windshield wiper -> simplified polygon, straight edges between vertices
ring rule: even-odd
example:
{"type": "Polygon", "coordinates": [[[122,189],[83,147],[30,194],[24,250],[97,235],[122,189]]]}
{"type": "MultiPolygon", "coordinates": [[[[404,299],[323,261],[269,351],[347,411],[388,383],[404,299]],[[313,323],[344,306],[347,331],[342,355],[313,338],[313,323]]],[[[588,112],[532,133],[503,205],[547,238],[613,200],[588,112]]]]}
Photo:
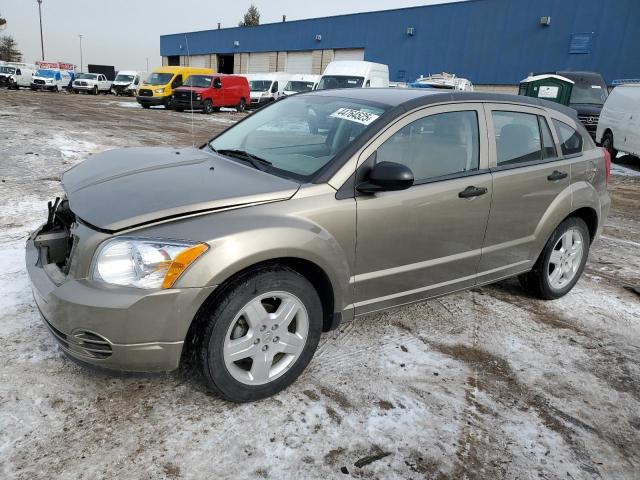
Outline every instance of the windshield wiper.
{"type": "Polygon", "coordinates": [[[216,150],[214,149],[215,152],[224,155],[232,157],[252,164],[258,170],[264,171],[273,164],[268,161],[250,153],[243,150],[235,149],[224,149],[216,150]]]}

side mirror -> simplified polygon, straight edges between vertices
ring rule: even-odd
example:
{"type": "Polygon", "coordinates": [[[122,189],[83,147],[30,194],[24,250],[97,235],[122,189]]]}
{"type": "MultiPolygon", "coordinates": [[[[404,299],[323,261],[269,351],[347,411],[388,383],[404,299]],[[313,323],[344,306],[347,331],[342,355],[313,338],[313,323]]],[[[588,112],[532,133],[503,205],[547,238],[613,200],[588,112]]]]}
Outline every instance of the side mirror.
{"type": "Polygon", "coordinates": [[[359,192],[371,194],[376,192],[387,191],[395,191],[404,190],[412,186],[414,182],[414,177],[412,171],[406,166],[398,163],[383,161],[375,165],[372,169],[366,182],[359,184],[356,188],[359,192]]]}

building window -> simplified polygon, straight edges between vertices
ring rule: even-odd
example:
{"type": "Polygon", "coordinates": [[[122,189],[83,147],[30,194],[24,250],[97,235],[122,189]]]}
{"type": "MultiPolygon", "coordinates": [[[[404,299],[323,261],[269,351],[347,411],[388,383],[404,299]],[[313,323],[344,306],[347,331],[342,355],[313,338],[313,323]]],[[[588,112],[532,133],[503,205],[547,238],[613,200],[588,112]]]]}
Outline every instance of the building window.
{"type": "Polygon", "coordinates": [[[177,56],[168,56],[167,58],[167,62],[168,66],[180,66],[180,56],[176,55],[177,56]]]}

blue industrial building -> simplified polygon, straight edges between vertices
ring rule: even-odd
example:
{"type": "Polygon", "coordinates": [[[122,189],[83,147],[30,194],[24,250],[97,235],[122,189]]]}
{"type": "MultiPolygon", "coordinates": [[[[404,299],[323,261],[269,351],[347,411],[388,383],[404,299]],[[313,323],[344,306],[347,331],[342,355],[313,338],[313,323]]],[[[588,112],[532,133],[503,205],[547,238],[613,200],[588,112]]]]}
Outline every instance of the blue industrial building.
{"type": "Polygon", "coordinates": [[[476,85],[514,85],[531,72],[562,70],[588,70],[600,72],[609,84],[616,78],[640,78],[640,0],[469,0],[461,2],[275,23],[251,27],[227,28],[160,36],[160,51],[165,65],[187,64],[212,67],[221,72],[289,71],[293,73],[320,73],[332,59],[359,59],[388,64],[391,81],[411,81],[422,74],[447,71],[469,79],[476,85]]]}

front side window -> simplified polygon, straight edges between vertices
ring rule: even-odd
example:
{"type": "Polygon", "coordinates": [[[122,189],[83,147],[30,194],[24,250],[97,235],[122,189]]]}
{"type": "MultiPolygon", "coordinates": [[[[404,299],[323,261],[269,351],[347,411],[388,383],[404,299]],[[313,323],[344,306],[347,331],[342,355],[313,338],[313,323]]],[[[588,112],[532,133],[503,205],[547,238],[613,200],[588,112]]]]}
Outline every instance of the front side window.
{"type": "Polygon", "coordinates": [[[176,75],[176,76],[172,82],[171,85],[172,88],[176,88],[182,85],[183,80],[182,79],[182,75],[176,75]]]}
{"type": "Polygon", "coordinates": [[[238,161],[259,167],[270,173],[288,178],[304,181],[309,179],[345,149],[380,117],[384,113],[387,106],[345,98],[318,96],[293,96],[254,113],[242,122],[227,130],[210,142],[209,146],[222,155],[238,161]]]}
{"type": "Polygon", "coordinates": [[[479,169],[479,134],[477,113],[473,111],[460,111],[431,115],[417,120],[402,128],[381,145],[377,151],[377,162],[388,161],[402,164],[410,168],[414,175],[415,183],[439,177],[458,174],[479,169]]]}
{"type": "Polygon", "coordinates": [[[581,135],[572,127],[560,121],[554,119],[553,121],[559,138],[563,155],[572,155],[581,153],[583,149],[583,140],[581,135]]]}

